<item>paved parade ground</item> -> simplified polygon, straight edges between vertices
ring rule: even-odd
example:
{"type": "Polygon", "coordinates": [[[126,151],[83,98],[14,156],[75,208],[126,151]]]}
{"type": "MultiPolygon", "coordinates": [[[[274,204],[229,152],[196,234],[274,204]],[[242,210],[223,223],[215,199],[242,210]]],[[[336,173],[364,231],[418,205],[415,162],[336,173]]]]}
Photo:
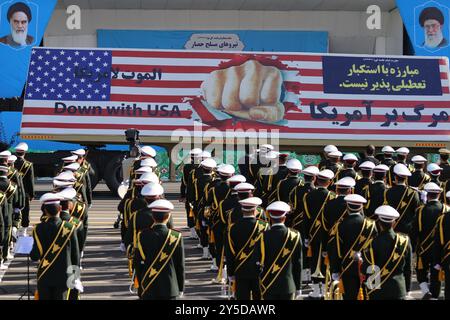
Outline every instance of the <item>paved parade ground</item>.
{"type": "MultiPolygon", "coordinates": [[[[137,299],[137,295],[129,293],[130,281],[128,274],[126,255],[119,250],[120,240],[119,229],[114,229],[113,224],[117,217],[117,206],[119,202],[119,197],[112,197],[106,186],[101,184],[95,188],[93,205],[89,212],[89,230],[82,264],[81,278],[85,291],[80,298],[86,300],[137,299]]],[[[173,213],[175,227],[183,232],[184,237],[186,260],[186,281],[183,299],[225,299],[221,294],[221,286],[211,281],[217,275],[210,271],[210,261],[201,259],[202,250],[193,247],[199,242],[188,239],[188,232],[183,204],[178,201],[179,195],[179,183],[163,183],[167,199],[172,201],[175,206],[173,213]]],[[[0,300],[17,300],[27,290],[27,257],[17,255],[11,262],[7,262],[8,270],[0,270],[0,300]]],[[[31,225],[37,224],[41,215],[39,201],[33,200],[31,207],[31,225]]],[[[36,285],[36,269],[37,263],[30,262],[30,283],[31,291],[34,292],[36,285]]],[[[43,192],[49,191],[50,183],[40,182],[36,186],[38,199],[43,192]]],[[[420,299],[421,294],[416,281],[414,281],[412,296],[420,299]]],[[[311,291],[306,284],[303,293],[304,298],[311,291]]],[[[29,299],[25,294],[24,299],[29,299]]]]}

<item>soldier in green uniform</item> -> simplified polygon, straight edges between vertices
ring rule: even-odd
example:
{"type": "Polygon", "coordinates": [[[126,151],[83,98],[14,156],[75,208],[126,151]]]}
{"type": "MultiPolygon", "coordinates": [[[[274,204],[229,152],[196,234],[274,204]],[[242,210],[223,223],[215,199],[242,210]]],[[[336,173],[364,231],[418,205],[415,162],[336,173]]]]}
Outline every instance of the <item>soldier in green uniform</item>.
{"type": "Polygon", "coordinates": [[[34,174],[33,163],[25,159],[25,155],[28,150],[28,146],[25,142],[20,142],[15,148],[15,155],[18,157],[14,165],[19,172],[22,177],[23,184],[25,191],[24,207],[21,212],[21,226],[25,228],[29,226],[29,220],[30,202],[34,199],[35,195],[34,186],[34,174]]]}
{"type": "Polygon", "coordinates": [[[268,163],[271,159],[268,160],[267,155],[272,156],[274,148],[271,144],[264,144],[260,146],[260,149],[255,150],[255,153],[250,156],[250,164],[248,172],[249,172],[249,176],[247,182],[252,184],[256,186],[257,182],[259,179],[259,172],[261,168],[267,167],[268,163]]]}
{"type": "Polygon", "coordinates": [[[302,253],[302,243],[299,231],[297,231],[286,227],[284,223],[286,214],[290,211],[289,205],[280,201],[276,201],[269,205],[266,209],[270,217],[270,229],[264,232],[261,242],[260,264],[262,268],[260,276],[260,283],[261,293],[264,300],[290,300],[301,297],[302,253]]]}
{"type": "Polygon", "coordinates": [[[375,214],[379,217],[378,234],[369,244],[362,254],[362,271],[366,280],[366,288],[365,297],[369,300],[394,300],[405,299],[410,290],[411,282],[412,256],[412,250],[410,238],[406,235],[394,231],[393,227],[394,221],[401,216],[392,206],[383,205],[376,209],[375,214]]]}
{"type": "Polygon", "coordinates": [[[343,168],[343,164],[340,161],[340,160],[342,156],[342,152],[338,151],[333,151],[329,153],[328,154],[329,164],[324,168],[330,170],[331,170],[336,176],[337,172],[343,168]]]}
{"type": "Polygon", "coordinates": [[[193,184],[192,177],[191,173],[194,168],[198,167],[200,163],[199,155],[201,154],[202,150],[199,148],[195,148],[189,151],[190,159],[190,163],[184,163],[182,169],[182,177],[180,187],[180,197],[179,201],[184,202],[185,206],[187,220],[187,224],[190,230],[190,239],[198,239],[197,235],[195,231],[195,223],[194,216],[191,210],[191,206],[192,200],[188,198],[189,193],[187,189],[192,188],[193,184]]]}
{"type": "MultiPolygon", "coordinates": [[[[389,168],[393,167],[396,163],[397,162],[393,160],[393,155],[396,151],[390,146],[384,146],[382,149],[383,155],[384,157],[381,163],[389,167],[389,168]]],[[[387,173],[387,177],[386,184],[390,187],[391,187],[394,181],[393,172],[389,171],[388,175],[387,173]]]]}
{"type": "Polygon", "coordinates": [[[268,187],[268,191],[266,197],[266,203],[270,203],[277,191],[277,187],[279,182],[283,180],[288,176],[289,172],[288,168],[287,167],[287,163],[289,155],[288,153],[280,153],[278,156],[278,164],[275,170],[271,175],[271,177],[269,177],[270,184],[268,187]]]}
{"type": "Polygon", "coordinates": [[[414,170],[411,175],[408,179],[408,186],[417,188],[418,190],[422,190],[424,185],[429,182],[430,182],[431,178],[429,175],[424,172],[425,165],[427,161],[427,159],[420,155],[415,155],[417,156],[412,157],[411,161],[413,162],[414,166],[414,170]]]}
{"type": "Polygon", "coordinates": [[[290,195],[293,190],[298,186],[302,185],[302,182],[299,176],[302,170],[302,165],[300,161],[296,159],[291,159],[287,161],[286,166],[288,173],[286,178],[278,182],[278,183],[272,194],[269,199],[269,203],[276,201],[281,201],[289,203],[290,199],[290,195]]]}
{"type": "Polygon", "coordinates": [[[213,258],[211,267],[209,268],[213,271],[217,271],[220,264],[224,238],[223,240],[224,231],[223,226],[220,222],[219,209],[219,203],[223,200],[227,198],[231,191],[227,181],[235,172],[234,166],[227,164],[218,166],[216,172],[218,177],[207,186],[207,191],[205,203],[206,208],[205,211],[205,216],[208,222],[209,244],[210,251],[213,258]]]}
{"type": "Polygon", "coordinates": [[[423,295],[422,299],[427,300],[433,298],[438,299],[440,292],[440,283],[438,277],[438,270],[433,268],[432,254],[432,250],[434,239],[435,228],[437,221],[441,215],[450,209],[439,201],[439,197],[442,191],[440,187],[431,181],[424,186],[424,190],[427,194],[427,201],[425,205],[420,206],[417,210],[416,217],[413,224],[411,235],[412,246],[415,250],[417,259],[416,270],[417,280],[423,295]]]}
{"type": "Polygon", "coordinates": [[[343,160],[343,167],[335,173],[335,181],[337,181],[345,177],[350,177],[356,180],[357,178],[357,173],[355,169],[356,164],[358,160],[358,159],[355,155],[351,153],[348,153],[344,155],[343,160]]]}
{"type": "Polygon", "coordinates": [[[396,232],[401,232],[410,235],[413,221],[414,221],[416,210],[421,204],[418,192],[412,188],[406,185],[407,178],[412,174],[404,164],[396,164],[393,169],[395,176],[394,186],[384,192],[384,204],[392,206],[399,212],[400,216],[393,225],[393,227],[396,232]]]}
{"type": "Polygon", "coordinates": [[[81,280],[75,279],[75,275],[71,275],[71,269],[79,265],[79,253],[78,242],[76,236],[76,226],[69,222],[63,221],[60,217],[61,208],[60,202],[63,198],[61,195],[53,193],[46,193],[41,197],[42,211],[47,215],[48,219],[36,225],[33,231],[34,244],[29,257],[34,261],[39,261],[37,273],[37,295],[39,300],[62,300],[66,299],[66,291],[70,288],[82,289],[81,280]]]}
{"type": "Polygon", "coordinates": [[[151,210],[154,223],[151,228],[146,228],[138,233],[133,264],[136,271],[136,277],[139,288],[139,298],[143,300],[164,300],[175,299],[182,296],[184,290],[185,268],[183,240],[181,232],[168,228],[167,223],[170,217],[170,213],[174,207],[170,201],[164,199],[160,199],[153,202],[148,206],[151,210]]]}
{"type": "Polygon", "coordinates": [[[320,285],[324,283],[325,264],[323,254],[325,250],[323,240],[323,227],[321,222],[322,214],[327,202],[335,198],[335,194],[327,189],[334,177],[333,171],[326,169],[318,172],[316,179],[316,188],[304,196],[303,200],[303,204],[305,216],[304,226],[305,240],[305,246],[308,246],[307,257],[311,258],[310,262],[313,293],[312,291],[308,296],[312,299],[320,299],[323,295],[323,287],[320,285]]]}
{"type": "Polygon", "coordinates": [[[200,240],[200,244],[202,248],[203,252],[202,259],[208,259],[210,255],[208,245],[209,245],[207,220],[204,214],[205,212],[205,204],[208,190],[207,189],[208,184],[214,180],[214,174],[213,170],[218,166],[215,160],[211,158],[207,158],[201,162],[202,174],[194,179],[194,186],[192,189],[193,207],[196,223],[196,229],[200,240]]]}
{"type": "Polygon", "coordinates": [[[440,178],[443,170],[438,164],[434,163],[430,163],[427,167],[427,171],[430,176],[430,182],[433,182],[440,186],[442,186],[444,183],[440,178]]]}
{"type": "Polygon", "coordinates": [[[324,147],[323,152],[323,157],[320,162],[319,165],[319,169],[322,170],[326,169],[331,163],[331,162],[328,155],[329,155],[329,153],[338,151],[338,149],[336,146],[332,145],[328,145],[324,147]]]}
{"type": "Polygon", "coordinates": [[[373,183],[367,186],[363,190],[363,197],[368,200],[365,206],[364,211],[365,215],[370,218],[375,220],[378,218],[374,215],[375,209],[384,204],[384,193],[387,188],[386,181],[387,172],[389,171],[389,167],[383,164],[376,165],[373,170],[373,183]]]}
{"type": "MultiPolygon", "coordinates": [[[[239,202],[240,198],[239,199],[238,191],[236,188],[239,184],[245,183],[246,179],[243,175],[235,175],[226,180],[231,190],[229,196],[225,199],[219,202],[218,208],[220,219],[220,223],[222,224],[222,228],[224,228],[224,232],[227,232],[228,228],[228,224],[231,219],[231,214],[234,208],[239,206],[239,202]]],[[[253,186],[249,184],[251,187],[248,192],[255,190],[253,186]]]]}
{"type": "Polygon", "coordinates": [[[254,184],[255,188],[255,196],[261,198],[263,202],[262,207],[265,207],[267,204],[269,195],[271,191],[272,183],[273,178],[278,169],[277,161],[279,154],[277,151],[270,151],[265,154],[260,154],[261,164],[260,168],[258,172],[256,183],[254,184]]]}
{"type": "Polygon", "coordinates": [[[235,294],[236,300],[260,300],[261,296],[259,279],[260,269],[260,248],[259,243],[262,237],[263,232],[267,229],[269,223],[256,219],[257,207],[262,204],[262,199],[255,197],[250,197],[239,201],[243,217],[230,227],[225,245],[225,252],[227,264],[227,269],[230,283],[235,283],[235,294]]]}
{"type": "Polygon", "coordinates": [[[12,155],[8,157],[7,163],[9,167],[8,178],[11,181],[17,186],[17,190],[16,197],[15,206],[13,209],[13,213],[12,238],[16,239],[17,235],[17,231],[21,224],[22,212],[25,206],[26,196],[25,190],[22,177],[19,172],[15,167],[14,164],[17,159],[16,155],[12,155]]]}
{"type": "MultiPolygon", "coordinates": [[[[434,235],[434,242],[432,250],[432,255],[433,259],[432,262],[433,268],[439,272],[439,281],[445,281],[444,300],[450,300],[450,211],[448,211],[439,217],[436,225],[436,229],[434,235]]],[[[450,199],[450,192],[446,192],[446,198],[450,199]]]]}
{"type": "Polygon", "coordinates": [[[130,172],[130,178],[129,176],[130,181],[136,178],[135,174],[135,170],[140,169],[138,168],[142,167],[141,161],[150,158],[154,158],[156,155],[156,151],[150,146],[141,146],[143,147],[139,147],[139,155],[134,162],[131,167],[130,172]]]}
{"type": "Polygon", "coordinates": [[[347,208],[347,213],[343,219],[339,220],[330,233],[331,238],[328,245],[328,249],[330,268],[332,275],[331,279],[334,281],[342,281],[343,296],[344,300],[363,300],[362,278],[361,267],[361,252],[369,243],[376,234],[376,230],[375,221],[364,217],[363,212],[363,205],[368,201],[358,194],[350,194],[344,197],[347,208]]]}
{"type": "Polygon", "coordinates": [[[445,148],[440,148],[439,151],[440,156],[439,165],[443,170],[441,177],[441,180],[445,182],[449,180],[450,178],[450,161],[449,163],[450,150],[449,150],[445,148]]]}
{"type": "Polygon", "coordinates": [[[86,192],[86,202],[90,208],[92,201],[92,189],[91,178],[94,174],[93,170],[90,164],[86,159],[86,151],[83,149],[78,149],[70,152],[72,153],[72,154],[77,156],[78,157],[76,161],[80,166],[79,170],[77,171],[84,183],[86,192]]]}
{"type": "MultiPolygon", "coordinates": [[[[236,185],[235,189],[237,192],[239,200],[243,200],[252,197],[254,192],[255,188],[254,186],[248,183],[241,183],[236,185]]],[[[232,225],[234,224],[242,218],[243,214],[242,210],[240,205],[237,205],[229,211],[228,215],[227,230],[229,231],[232,225]]],[[[256,219],[266,220],[262,207],[261,209],[259,206],[256,215],[256,219]]]]}
{"type": "Polygon", "coordinates": [[[375,165],[372,161],[365,161],[359,165],[359,169],[361,173],[361,178],[356,181],[354,193],[356,194],[363,195],[364,193],[363,189],[372,183],[372,170],[374,169],[375,165]]]}

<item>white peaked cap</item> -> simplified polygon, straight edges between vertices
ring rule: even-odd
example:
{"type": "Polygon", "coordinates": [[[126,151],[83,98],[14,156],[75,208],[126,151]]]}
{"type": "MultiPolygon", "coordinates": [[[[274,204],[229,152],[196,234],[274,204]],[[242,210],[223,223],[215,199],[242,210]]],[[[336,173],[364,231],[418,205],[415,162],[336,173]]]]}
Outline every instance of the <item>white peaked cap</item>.
{"type": "Polygon", "coordinates": [[[334,145],[328,145],[324,147],[324,152],[327,153],[338,151],[338,148],[334,145]]]}
{"type": "Polygon", "coordinates": [[[211,158],[208,158],[206,159],[201,162],[201,166],[205,167],[206,168],[214,169],[217,165],[216,161],[215,160],[211,158]]]}
{"type": "Polygon", "coordinates": [[[395,174],[402,177],[406,177],[411,176],[411,173],[407,167],[403,164],[396,164],[393,170],[395,174]]]}
{"type": "Polygon", "coordinates": [[[44,205],[53,204],[60,204],[60,201],[64,199],[63,198],[60,194],[56,193],[45,193],[44,196],[43,194],[39,200],[41,204],[46,204],[44,205]]]}
{"type": "Polygon", "coordinates": [[[190,150],[189,154],[192,156],[197,156],[201,154],[202,153],[202,149],[198,148],[193,148],[195,149],[190,150]]]}
{"type": "Polygon", "coordinates": [[[328,157],[337,158],[342,157],[342,152],[338,151],[331,151],[333,152],[328,153],[328,157]]]}
{"type": "Polygon", "coordinates": [[[76,171],[80,168],[80,164],[75,162],[73,163],[71,163],[63,167],[63,169],[68,170],[76,171]]]}
{"type": "Polygon", "coordinates": [[[244,182],[236,185],[233,189],[238,192],[247,192],[255,190],[255,188],[252,184],[244,182]]]}
{"type": "Polygon", "coordinates": [[[83,156],[87,153],[86,152],[84,149],[80,148],[81,149],[78,149],[70,152],[73,154],[79,156],[83,156]]]}
{"type": "Polygon", "coordinates": [[[438,193],[442,192],[442,188],[440,188],[437,184],[433,182],[428,182],[430,183],[425,184],[424,189],[424,191],[431,193],[438,193]]]}
{"type": "Polygon", "coordinates": [[[301,172],[302,168],[302,166],[301,162],[297,159],[291,159],[287,161],[286,165],[287,169],[288,169],[295,172],[301,172]]]}
{"type": "Polygon", "coordinates": [[[146,196],[159,196],[164,194],[164,189],[159,183],[151,182],[145,185],[144,185],[141,191],[141,195],[145,197],[146,196]]]}
{"type": "Polygon", "coordinates": [[[156,161],[152,158],[147,158],[145,159],[144,159],[140,161],[140,165],[142,166],[153,167],[151,168],[157,167],[157,165],[156,161]]]}
{"type": "Polygon", "coordinates": [[[317,174],[318,177],[323,179],[330,180],[334,178],[334,172],[328,169],[325,169],[321,171],[317,174]]]}
{"type": "Polygon", "coordinates": [[[410,152],[408,148],[404,147],[401,147],[397,149],[396,152],[397,153],[406,155],[410,153],[408,152],[410,152]]]}
{"type": "Polygon", "coordinates": [[[152,172],[147,172],[149,173],[145,173],[138,179],[137,179],[138,181],[143,183],[146,184],[153,182],[154,183],[159,183],[159,179],[157,175],[156,174],[152,172]]]}
{"type": "Polygon", "coordinates": [[[13,155],[12,155],[8,157],[7,162],[9,163],[13,163],[17,160],[17,156],[13,155]]]}
{"type": "Polygon", "coordinates": [[[231,176],[235,173],[235,169],[233,165],[227,164],[223,164],[219,166],[218,165],[217,172],[220,174],[226,176],[231,176]]]}
{"type": "Polygon", "coordinates": [[[385,172],[389,171],[389,167],[388,166],[383,164],[379,164],[374,167],[373,172],[382,172],[387,173],[385,172]]]}
{"type": "Polygon", "coordinates": [[[20,151],[27,152],[29,148],[27,144],[28,143],[22,142],[20,142],[15,148],[16,151],[20,151]]]}
{"type": "Polygon", "coordinates": [[[343,158],[344,161],[357,161],[358,159],[355,155],[351,153],[347,153],[343,158]]]}
{"type": "Polygon", "coordinates": [[[382,205],[376,209],[374,213],[378,216],[381,221],[386,222],[392,222],[396,220],[400,216],[396,209],[388,205],[382,205]]]}
{"type": "Polygon", "coordinates": [[[174,209],[174,205],[169,201],[165,199],[159,199],[154,201],[147,207],[150,208],[152,211],[157,212],[169,212],[173,210],[174,209]]]}
{"type": "Polygon", "coordinates": [[[430,163],[427,167],[428,174],[429,173],[433,175],[438,175],[443,170],[438,164],[434,163],[430,163]]]}
{"type": "Polygon", "coordinates": [[[390,146],[384,146],[381,151],[384,153],[393,153],[396,151],[390,146]]]}
{"type": "Polygon", "coordinates": [[[372,162],[370,161],[367,161],[363,162],[363,163],[359,165],[359,169],[369,170],[373,170],[374,169],[376,165],[372,162]]]}
{"type": "Polygon", "coordinates": [[[418,163],[418,164],[427,162],[427,159],[424,157],[420,155],[416,155],[412,157],[411,160],[414,163],[418,163]]]}
{"type": "Polygon", "coordinates": [[[343,187],[351,188],[355,186],[356,182],[355,181],[352,177],[346,177],[342,178],[335,183],[336,186],[343,187]]]}
{"type": "Polygon", "coordinates": [[[240,174],[236,175],[235,175],[231,177],[226,180],[228,184],[229,183],[241,183],[246,182],[246,178],[242,175],[238,175],[240,174]]]}
{"type": "Polygon", "coordinates": [[[142,146],[140,149],[141,156],[142,155],[146,156],[155,157],[156,155],[156,151],[150,146],[142,146]]]}
{"type": "Polygon", "coordinates": [[[61,159],[65,162],[75,162],[78,158],[78,156],[76,155],[72,155],[64,158],[61,159]]]}
{"type": "Polygon", "coordinates": [[[73,187],[68,187],[63,190],[59,192],[59,196],[60,194],[63,199],[61,200],[71,200],[75,198],[76,198],[77,192],[73,187]]]}
{"type": "Polygon", "coordinates": [[[320,172],[319,168],[315,166],[309,166],[305,168],[302,172],[304,175],[315,176],[320,172]]]}
{"type": "Polygon", "coordinates": [[[269,213],[270,217],[275,218],[283,217],[291,210],[290,206],[286,203],[282,201],[276,201],[267,206],[266,211],[269,213]]]}
{"type": "Polygon", "coordinates": [[[345,195],[344,199],[348,204],[357,205],[361,205],[367,203],[367,201],[365,198],[358,194],[350,194],[346,196],[345,195]]]}
{"type": "Polygon", "coordinates": [[[200,157],[204,159],[211,158],[212,156],[211,157],[211,152],[204,150],[206,151],[202,151],[200,155],[200,157]]]}
{"type": "Polygon", "coordinates": [[[240,203],[242,207],[249,209],[255,208],[260,205],[262,204],[262,200],[260,198],[256,197],[249,197],[249,198],[241,200],[238,202],[240,203]]]}
{"type": "Polygon", "coordinates": [[[76,179],[72,171],[63,171],[55,177],[54,178],[55,180],[66,181],[75,182],[76,180],[76,179]]]}
{"type": "Polygon", "coordinates": [[[148,166],[142,166],[134,171],[136,172],[134,173],[138,174],[142,174],[149,173],[153,172],[152,168],[148,166]]]}
{"type": "Polygon", "coordinates": [[[6,150],[1,152],[0,153],[0,158],[6,158],[6,159],[10,156],[12,155],[10,151],[6,150]]]}

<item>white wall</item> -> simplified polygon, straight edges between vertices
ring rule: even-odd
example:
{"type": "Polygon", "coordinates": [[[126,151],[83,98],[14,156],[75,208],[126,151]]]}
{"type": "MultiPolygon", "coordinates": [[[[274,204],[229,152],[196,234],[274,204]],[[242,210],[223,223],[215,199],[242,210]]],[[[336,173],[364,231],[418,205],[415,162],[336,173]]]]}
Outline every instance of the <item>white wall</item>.
{"type": "Polygon", "coordinates": [[[316,30],[329,32],[329,49],[330,53],[402,54],[403,33],[401,17],[396,10],[391,13],[382,12],[382,30],[370,30],[365,26],[368,15],[364,12],[338,11],[236,11],[143,10],[82,10],[81,30],[67,30],[66,25],[67,14],[62,10],[56,10],[53,15],[48,27],[44,40],[45,46],[96,47],[96,29],[137,29],[160,30],[200,29],[211,30],[217,29],[282,30],[316,30]]]}

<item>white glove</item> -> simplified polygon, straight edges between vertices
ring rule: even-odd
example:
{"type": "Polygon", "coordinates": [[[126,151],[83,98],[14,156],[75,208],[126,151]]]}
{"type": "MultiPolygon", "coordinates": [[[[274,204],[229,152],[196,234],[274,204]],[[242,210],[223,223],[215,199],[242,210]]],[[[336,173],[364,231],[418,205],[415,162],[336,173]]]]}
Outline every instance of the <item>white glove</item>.
{"type": "Polygon", "coordinates": [[[438,264],[437,263],[434,267],[434,269],[439,270],[441,270],[441,266],[438,264]]]}
{"type": "Polygon", "coordinates": [[[182,291],[180,291],[178,297],[178,298],[182,298],[184,296],[184,292],[182,291]]]}
{"type": "Polygon", "coordinates": [[[19,213],[22,211],[18,208],[15,208],[14,211],[14,213],[19,213]]]}
{"type": "Polygon", "coordinates": [[[327,257],[327,252],[325,251],[322,252],[322,256],[323,258],[327,257]]]}
{"type": "Polygon", "coordinates": [[[339,281],[340,278],[339,273],[333,273],[332,276],[332,280],[335,281],[339,281]]]}
{"type": "Polygon", "coordinates": [[[74,282],[74,288],[78,290],[80,293],[84,292],[84,288],[80,279],[76,279],[74,282]]]}
{"type": "Polygon", "coordinates": [[[305,239],[304,242],[304,246],[307,247],[309,246],[309,239],[305,239]]]}
{"type": "Polygon", "coordinates": [[[15,227],[12,227],[12,238],[15,238],[16,240],[17,236],[17,230],[19,230],[15,227]]]}
{"type": "Polygon", "coordinates": [[[295,300],[300,300],[301,298],[302,291],[300,290],[296,290],[295,296],[295,300]]]}
{"type": "Polygon", "coordinates": [[[229,277],[228,278],[229,282],[231,282],[235,281],[235,277],[233,276],[229,277]]]}

